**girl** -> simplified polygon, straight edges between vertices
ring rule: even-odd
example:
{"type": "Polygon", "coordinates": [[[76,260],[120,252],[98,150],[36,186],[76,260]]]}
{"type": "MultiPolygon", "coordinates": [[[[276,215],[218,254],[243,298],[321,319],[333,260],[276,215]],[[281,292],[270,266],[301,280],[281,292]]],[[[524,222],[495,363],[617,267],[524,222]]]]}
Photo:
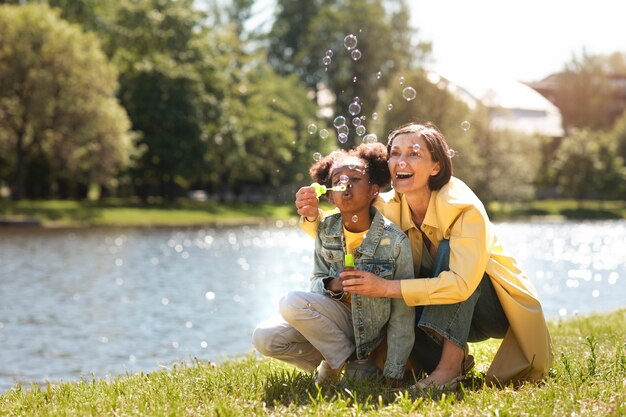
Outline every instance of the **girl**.
{"type": "Polygon", "coordinates": [[[386,336],[388,352],[382,375],[395,381],[401,379],[414,341],[414,311],[400,299],[376,298],[344,292],[339,275],[345,267],[345,260],[353,257],[356,270],[369,272],[386,280],[399,280],[413,277],[413,265],[407,236],[372,206],[381,188],[389,184],[390,178],[386,160],[386,148],[378,143],[358,146],[354,151],[335,151],[315,164],[310,169],[311,178],[318,183],[345,190],[330,192],[329,201],[336,205],[340,212],[325,217],[319,224],[315,248],[313,273],[311,279],[311,292],[291,292],[280,300],[280,319],[261,323],[254,331],[253,344],[260,353],[291,363],[307,371],[318,369],[316,379],[318,383],[337,380],[345,363],[347,377],[356,379],[376,374],[377,368],[370,356],[386,336]]]}

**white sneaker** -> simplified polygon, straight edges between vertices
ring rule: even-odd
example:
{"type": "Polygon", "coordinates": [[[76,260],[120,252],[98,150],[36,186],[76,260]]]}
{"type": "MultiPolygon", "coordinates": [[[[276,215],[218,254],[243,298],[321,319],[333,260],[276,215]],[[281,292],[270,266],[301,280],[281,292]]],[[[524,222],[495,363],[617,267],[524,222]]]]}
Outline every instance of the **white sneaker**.
{"type": "Polygon", "coordinates": [[[381,373],[373,359],[369,358],[363,359],[358,359],[347,363],[345,375],[347,380],[353,382],[366,379],[370,379],[378,377],[381,373]]]}
{"type": "Polygon", "coordinates": [[[319,384],[330,383],[335,383],[339,381],[341,373],[343,369],[343,365],[336,369],[331,368],[329,364],[324,360],[323,360],[320,365],[317,369],[315,375],[315,383],[319,384]]]}

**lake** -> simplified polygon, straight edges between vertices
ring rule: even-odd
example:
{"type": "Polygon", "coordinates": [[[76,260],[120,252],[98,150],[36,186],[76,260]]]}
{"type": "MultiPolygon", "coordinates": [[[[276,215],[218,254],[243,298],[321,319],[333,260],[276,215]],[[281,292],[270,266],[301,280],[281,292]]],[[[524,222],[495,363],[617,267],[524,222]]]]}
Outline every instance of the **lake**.
{"type": "MultiPolygon", "coordinates": [[[[292,224],[279,222],[270,226],[172,229],[166,228],[103,228],[60,230],[5,228],[0,231],[0,392],[5,392],[17,383],[69,381],[159,369],[175,362],[194,359],[217,361],[251,352],[251,333],[258,322],[276,313],[278,299],[286,290],[308,290],[308,276],[312,268],[313,240],[292,224]]],[[[579,314],[609,311],[626,306],[626,220],[589,222],[525,222],[497,223],[496,228],[506,251],[515,255],[526,274],[537,287],[548,319],[557,320],[579,314]]]]}

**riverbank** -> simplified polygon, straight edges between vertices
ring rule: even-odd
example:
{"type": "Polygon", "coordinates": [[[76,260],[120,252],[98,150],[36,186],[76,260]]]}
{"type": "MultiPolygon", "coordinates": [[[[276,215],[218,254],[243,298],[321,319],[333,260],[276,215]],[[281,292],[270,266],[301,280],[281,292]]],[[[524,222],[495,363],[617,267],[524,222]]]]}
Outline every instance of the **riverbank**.
{"type": "Polygon", "coordinates": [[[340,416],[349,415],[386,416],[396,415],[463,416],[490,415],[575,416],[626,416],[626,308],[612,313],[573,318],[569,320],[549,323],[553,340],[555,359],[549,376],[543,384],[528,384],[516,389],[487,387],[483,385],[484,370],[497,348],[497,344],[490,342],[473,345],[471,349],[477,360],[477,369],[471,372],[459,393],[432,398],[411,399],[406,395],[395,394],[379,384],[363,384],[348,390],[331,387],[316,388],[311,375],[274,360],[258,359],[252,355],[218,364],[201,361],[172,365],[157,372],[119,376],[109,380],[95,379],[75,382],[17,387],[0,396],[0,415],[54,416],[65,415],[79,416],[94,415],[157,416],[172,415],[267,416],[340,416]]]}
{"type": "MultiPolygon", "coordinates": [[[[128,200],[108,200],[98,203],[79,201],[57,200],[27,200],[15,202],[6,200],[0,200],[0,226],[80,227],[103,226],[182,226],[252,224],[292,220],[298,216],[292,204],[272,204],[268,203],[250,204],[222,204],[212,201],[200,202],[180,199],[174,202],[146,204],[128,200]]],[[[584,201],[580,203],[573,200],[538,200],[526,203],[505,203],[495,202],[487,206],[492,219],[498,221],[533,218],[554,219],[615,219],[626,218],[626,201],[584,201]]]]}

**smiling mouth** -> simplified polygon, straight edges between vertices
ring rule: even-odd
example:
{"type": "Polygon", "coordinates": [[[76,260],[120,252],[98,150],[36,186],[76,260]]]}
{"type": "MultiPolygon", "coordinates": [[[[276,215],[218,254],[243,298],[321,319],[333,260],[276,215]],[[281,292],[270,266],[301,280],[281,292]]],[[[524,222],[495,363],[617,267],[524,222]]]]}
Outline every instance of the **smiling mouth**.
{"type": "Polygon", "coordinates": [[[414,175],[413,173],[403,172],[397,172],[396,175],[396,179],[402,180],[403,179],[407,179],[413,176],[414,175]]]}

